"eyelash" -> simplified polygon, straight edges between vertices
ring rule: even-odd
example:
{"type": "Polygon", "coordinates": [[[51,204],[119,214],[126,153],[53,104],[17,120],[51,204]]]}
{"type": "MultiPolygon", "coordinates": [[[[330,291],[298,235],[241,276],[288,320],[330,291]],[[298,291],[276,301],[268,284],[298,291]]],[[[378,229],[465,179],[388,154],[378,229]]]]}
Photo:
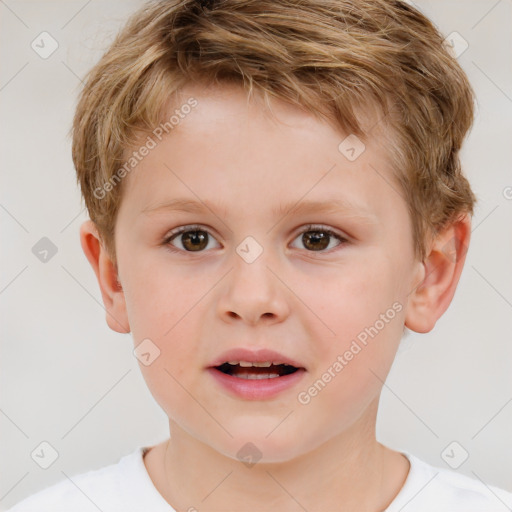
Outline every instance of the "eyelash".
{"type": "MultiPolygon", "coordinates": [[[[202,254],[206,251],[188,251],[174,247],[174,246],[169,243],[175,238],[184,233],[196,231],[203,231],[207,233],[211,236],[210,232],[202,227],[201,225],[188,225],[176,229],[166,236],[163,243],[170,252],[177,253],[188,253],[192,254],[197,253],[202,254]]],[[[332,237],[338,239],[340,243],[336,246],[328,250],[314,251],[306,250],[306,252],[313,253],[328,254],[334,251],[341,246],[345,245],[349,242],[348,239],[335,232],[329,228],[319,225],[309,224],[295,236],[294,240],[299,236],[310,231],[316,231],[325,233],[332,237]]]]}

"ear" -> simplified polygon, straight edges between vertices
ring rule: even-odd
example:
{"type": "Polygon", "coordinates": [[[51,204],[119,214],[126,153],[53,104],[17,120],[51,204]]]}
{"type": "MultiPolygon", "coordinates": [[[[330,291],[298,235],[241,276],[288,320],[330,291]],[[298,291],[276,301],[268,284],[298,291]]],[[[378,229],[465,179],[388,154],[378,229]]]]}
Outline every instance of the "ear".
{"type": "Polygon", "coordinates": [[[80,239],[82,248],[97,277],[106,311],[106,318],[108,326],[113,330],[120,333],[129,333],[130,331],[126,309],[126,304],[123,290],[121,284],[118,280],[118,274],[117,269],[110,258],[100,239],[96,226],[91,220],[87,220],[80,226],[80,239]]]}
{"type": "Polygon", "coordinates": [[[422,281],[411,293],[405,320],[405,326],[416,332],[423,333],[430,332],[434,327],[437,321],[447,309],[453,298],[464,264],[466,255],[469,245],[471,230],[471,219],[466,213],[462,218],[450,224],[437,234],[432,244],[428,255],[423,263],[424,269],[422,281]]]}

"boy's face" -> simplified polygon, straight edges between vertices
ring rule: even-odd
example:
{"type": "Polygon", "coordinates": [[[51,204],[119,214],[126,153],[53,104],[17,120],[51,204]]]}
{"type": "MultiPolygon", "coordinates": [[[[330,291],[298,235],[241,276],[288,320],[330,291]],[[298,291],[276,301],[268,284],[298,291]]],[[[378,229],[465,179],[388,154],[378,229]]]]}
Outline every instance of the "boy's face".
{"type": "MultiPolygon", "coordinates": [[[[151,364],[140,366],[153,396],[174,423],[190,435],[232,458],[249,441],[262,453],[262,461],[287,460],[309,451],[337,435],[372,436],[378,398],[400,342],[406,320],[409,294],[424,276],[424,265],[414,259],[411,222],[406,204],[391,174],[385,140],[371,136],[364,151],[348,142],[338,148],[347,135],[306,113],[272,99],[271,108],[281,123],[264,114],[264,103],[248,99],[242,89],[227,87],[207,90],[196,86],[183,90],[183,104],[192,96],[199,102],[159,144],[126,177],[116,229],[116,243],[122,300],[136,347],[147,338],[161,353],[151,364]],[[219,371],[209,368],[225,351],[236,348],[273,350],[299,363],[303,367],[283,390],[269,395],[241,396],[221,383],[219,371]],[[349,203],[342,209],[299,211],[309,201],[326,204],[336,201],[349,203]],[[179,198],[199,205],[195,213],[168,209],[164,205],[179,198]],[[178,236],[166,243],[172,231],[184,225],[197,232],[178,236]],[[336,232],[344,241],[328,235],[326,229],[336,232]],[[307,390],[317,381],[317,392],[307,390]],[[288,214],[291,205],[298,209],[288,214]]],[[[250,390],[262,385],[260,380],[244,379],[250,390]]]]}

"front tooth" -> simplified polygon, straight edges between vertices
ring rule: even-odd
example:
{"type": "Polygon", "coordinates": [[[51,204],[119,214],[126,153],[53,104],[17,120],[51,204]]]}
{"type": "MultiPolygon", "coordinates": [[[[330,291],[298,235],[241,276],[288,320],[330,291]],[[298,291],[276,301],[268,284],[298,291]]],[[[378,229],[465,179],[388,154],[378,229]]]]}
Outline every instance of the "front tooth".
{"type": "Polygon", "coordinates": [[[253,362],[243,361],[239,361],[238,364],[242,367],[270,367],[273,363],[268,361],[266,362],[253,362]]]}
{"type": "Polygon", "coordinates": [[[227,362],[231,365],[238,365],[242,367],[268,367],[272,366],[273,363],[269,361],[263,362],[258,362],[238,361],[229,361],[227,362]]]}

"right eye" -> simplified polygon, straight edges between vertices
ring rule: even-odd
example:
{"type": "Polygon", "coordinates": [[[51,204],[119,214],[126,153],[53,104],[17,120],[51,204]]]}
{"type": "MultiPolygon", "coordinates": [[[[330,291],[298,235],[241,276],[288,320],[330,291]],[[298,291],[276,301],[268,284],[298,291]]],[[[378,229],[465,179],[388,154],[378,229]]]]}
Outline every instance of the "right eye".
{"type": "Polygon", "coordinates": [[[184,226],[177,229],[170,233],[170,235],[165,239],[164,243],[171,252],[203,252],[204,249],[208,248],[209,242],[215,240],[209,233],[208,231],[199,226],[193,225],[195,226],[184,226]],[[173,243],[177,239],[181,246],[177,248],[173,243]]]}

